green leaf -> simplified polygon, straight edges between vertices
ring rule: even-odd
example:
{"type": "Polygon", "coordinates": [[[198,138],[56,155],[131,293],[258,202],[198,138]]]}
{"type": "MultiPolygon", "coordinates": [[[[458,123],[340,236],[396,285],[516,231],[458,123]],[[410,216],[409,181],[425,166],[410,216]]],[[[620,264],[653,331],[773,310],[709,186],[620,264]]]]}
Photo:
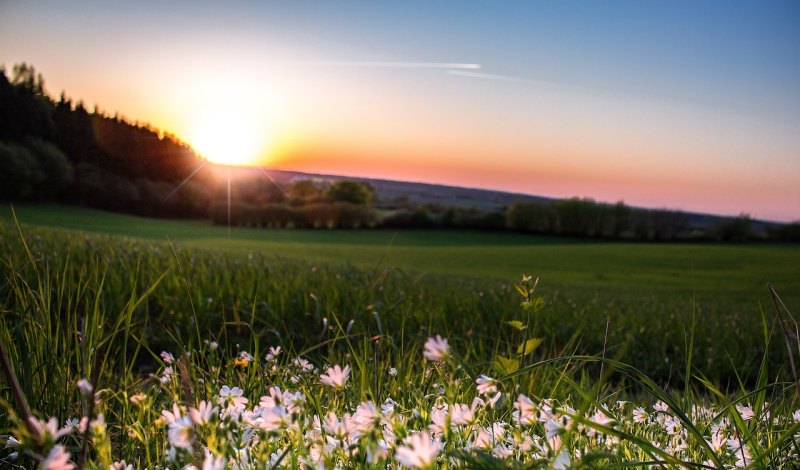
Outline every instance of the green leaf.
{"type": "Polygon", "coordinates": [[[507,358],[502,356],[498,356],[493,364],[495,369],[502,374],[510,374],[518,370],[520,364],[519,360],[512,358],[507,358]]]}
{"type": "Polygon", "coordinates": [[[518,354],[522,354],[526,355],[530,354],[536,350],[540,346],[543,341],[543,338],[532,338],[519,345],[517,352],[518,354]]]}

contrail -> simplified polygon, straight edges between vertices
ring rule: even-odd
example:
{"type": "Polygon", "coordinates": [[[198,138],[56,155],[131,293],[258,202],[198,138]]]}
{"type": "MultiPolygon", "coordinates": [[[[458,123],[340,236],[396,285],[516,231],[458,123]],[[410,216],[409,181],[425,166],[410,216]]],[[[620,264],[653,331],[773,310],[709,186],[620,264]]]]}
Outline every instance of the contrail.
{"type": "Polygon", "coordinates": [[[571,85],[560,83],[514,76],[484,73],[450,69],[445,72],[451,75],[500,81],[517,83],[532,84],[541,84],[553,86],[564,86],[571,87],[571,85]]]}
{"type": "Polygon", "coordinates": [[[290,64],[300,65],[317,66],[344,67],[384,68],[405,68],[428,69],[480,69],[482,64],[472,63],[434,62],[413,62],[391,61],[297,61],[290,64]]]}

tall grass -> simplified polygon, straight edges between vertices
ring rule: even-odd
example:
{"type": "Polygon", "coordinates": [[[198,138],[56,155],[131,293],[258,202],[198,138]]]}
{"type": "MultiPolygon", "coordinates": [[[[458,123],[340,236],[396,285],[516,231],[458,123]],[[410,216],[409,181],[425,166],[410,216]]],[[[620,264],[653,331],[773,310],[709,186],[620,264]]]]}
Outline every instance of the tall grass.
{"type": "MultiPolygon", "coordinates": [[[[540,410],[547,399],[563,405],[558,414],[573,424],[558,431],[570,449],[586,449],[570,458],[599,465],[654,462],[665,465],[730,464],[733,457],[708,443],[720,422],[750,450],[752,466],[789,466],[797,454],[797,425],[792,413],[797,404],[781,343],[773,341],[772,320],[765,315],[758,330],[745,345],[730,341],[740,333],[726,329],[673,324],[670,320],[636,316],[624,305],[612,324],[623,332],[605,340],[606,319],[595,323],[590,306],[577,304],[580,293],[547,291],[546,280],[534,290],[532,278],[522,283],[417,275],[379,266],[372,269],[317,265],[260,255],[235,255],[176,247],[171,244],[0,225],[3,277],[0,286],[0,333],[24,394],[39,417],[54,416],[59,423],[88,414],[90,406],[75,386],[84,377],[94,385],[97,404],[93,418],[102,424],[91,428],[90,462],[108,466],[112,457],[152,468],[167,461],[172,444],[160,413],[177,403],[183,413],[203,400],[216,403],[221,385],[239,386],[251,401],[269,394],[271,385],[298,391],[305,398],[305,417],[351,414],[361,402],[381,403],[391,397],[409,414],[392,450],[403,445],[403,437],[427,429],[433,408],[442,404],[470,403],[475,396],[475,381],[482,373],[496,378],[505,398],[497,408],[481,408],[481,426],[503,421],[522,436],[545,436],[544,423],[521,425],[511,417],[518,394],[530,396],[540,410]],[[422,344],[433,334],[445,334],[454,353],[445,363],[430,364],[422,359],[422,344]],[[678,422],[689,444],[689,450],[678,452],[666,441],[653,443],[667,413],[678,422]],[[333,392],[319,384],[319,373],[331,364],[348,364],[352,369],[347,388],[333,392]],[[665,403],[669,412],[656,411],[644,426],[632,426],[632,406],[614,410],[616,400],[629,400],[647,408],[657,401],[665,403]],[[300,379],[292,359],[306,357],[319,370],[300,379]],[[564,297],[575,303],[573,314],[554,314],[564,297]],[[599,410],[618,419],[614,425],[593,418],[599,410]],[[279,359],[263,360],[268,348],[281,346],[279,359]],[[746,405],[758,419],[743,419],[740,407],[746,405]],[[602,445],[590,439],[593,429],[605,436],[602,445]],[[173,364],[158,354],[163,350],[174,353],[173,364]],[[621,446],[603,447],[610,436],[621,446]],[[705,416],[700,409],[714,410],[716,416],[705,416]]],[[[443,438],[444,452],[465,465],[506,466],[497,455],[462,451],[475,438],[478,429],[443,438]]],[[[0,418],[0,433],[25,434],[15,415],[16,403],[4,392],[7,413],[0,418]]],[[[515,453],[516,459],[531,465],[552,466],[560,455],[547,446],[536,461],[515,453]]],[[[303,437],[283,435],[269,448],[281,455],[289,444],[299,445],[303,437]]],[[[77,455],[84,440],[75,432],[63,442],[77,455]]],[[[328,463],[366,465],[345,452],[328,463]]],[[[202,460],[202,456],[185,455],[174,462],[202,460]]],[[[299,466],[303,453],[284,456],[299,466]]]]}

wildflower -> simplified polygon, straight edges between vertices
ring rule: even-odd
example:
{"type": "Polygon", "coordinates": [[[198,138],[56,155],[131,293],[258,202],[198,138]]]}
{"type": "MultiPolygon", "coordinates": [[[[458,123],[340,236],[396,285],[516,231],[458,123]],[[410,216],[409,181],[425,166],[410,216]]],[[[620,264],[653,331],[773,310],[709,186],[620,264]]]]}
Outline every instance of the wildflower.
{"type": "Polygon", "coordinates": [[[395,367],[391,367],[388,372],[390,376],[396,376],[398,372],[396,368],[395,367]]]}
{"type": "Polygon", "coordinates": [[[245,351],[241,351],[238,357],[234,361],[235,366],[245,367],[253,361],[253,358],[251,354],[245,351]]]}
{"type": "Polygon", "coordinates": [[[472,444],[474,448],[482,450],[488,450],[504,437],[505,433],[505,429],[503,423],[496,422],[489,428],[480,428],[472,444]]]}
{"type": "Polygon", "coordinates": [[[514,404],[515,411],[512,414],[514,420],[517,424],[524,425],[528,425],[535,424],[536,420],[536,408],[533,402],[527,396],[520,394],[514,404]]]}
{"type": "Polygon", "coordinates": [[[567,449],[563,449],[558,455],[553,464],[553,470],[565,470],[571,468],[571,460],[570,455],[567,449]]]}
{"type": "Polygon", "coordinates": [[[174,356],[170,353],[165,351],[161,351],[160,355],[164,363],[167,365],[174,363],[174,356]]]}
{"type": "Polygon", "coordinates": [[[635,423],[642,424],[646,423],[649,417],[648,413],[641,407],[636,407],[633,411],[633,420],[635,423]]]}
{"type": "Polygon", "coordinates": [[[330,386],[335,389],[343,389],[347,380],[348,380],[350,372],[350,368],[347,364],[343,369],[338,365],[328,368],[325,374],[320,374],[320,381],[322,384],[330,386]]]}
{"type": "Polygon", "coordinates": [[[497,404],[502,398],[502,393],[498,391],[494,396],[489,398],[487,403],[489,407],[493,408],[497,406],[497,404]]]}
{"type": "Polygon", "coordinates": [[[379,423],[381,416],[372,402],[361,402],[356,409],[353,415],[353,419],[361,433],[368,433],[379,423]]]}
{"type": "Polygon", "coordinates": [[[419,432],[408,437],[403,445],[396,448],[396,458],[402,466],[412,468],[426,468],[432,466],[442,447],[438,441],[433,440],[427,432],[419,432]]]}
{"type": "Polygon", "coordinates": [[[438,405],[440,406],[435,406],[431,409],[430,416],[431,424],[429,425],[429,429],[436,437],[442,436],[449,428],[449,422],[447,414],[447,405],[438,405]]]}
{"type": "Polygon", "coordinates": [[[225,461],[223,457],[217,457],[210,453],[206,455],[204,460],[202,470],[223,470],[225,467],[225,461]]]}
{"type": "Polygon", "coordinates": [[[493,379],[485,375],[481,375],[476,381],[477,386],[477,390],[480,395],[485,395],[497,392],[496,381],[493,379]]]}
{"type": "Polygon", "coordinates": [[[219,397],[217,401],[220,406],[224,406],[229,410],[233,409],[240,410],[244,408],[248,401],[248,399],[242,396],[243,394],[243,390],[237,387],[230,388],[228,385],[224,385],[220,390],[219,397]]]}
{"type": "Polygon", "coordinates": [[[160,375],[159,379],[162,384],[165,384],[170,381],[174,372],[173,368],[171,366],[167,366],[162,372],[161,377],[160,375]]]}
{"type": "Polygon", "coordinates": [[[169,425],[168,436],[171,445],[176,448],[187,448],[191,446],[194,436],[191,418],[184,416],[169,425]]]}
{"type": "Polygon", "coordinates": [[[130,402],[134,404],[135,405],[139,405],[143,402],[146,397],[146,395],[145,394],[140,392],[140,393],[133,395],[129,398],[130,402]]]}
{"type": "Polygon", "coordinates": [[[447,339],[442,338],[440,335],[436,335],[436,337],[428,338],[424,346],[424,355],[427,360],[435,362],[445,361],[450,355],[449,347],[447,339]]]}
{"type": "Polygon", "coordinates": [[[755,417],[755,413],[752,407],[743,405],[736,405],[735,407],[737,411],[740,415],[743,420],[747,421],[752,419],[755,417]]]}
{"type": "Polygon", "coordinates": [[[77,387],[83,396],[87,397],[91,395],[93,391],[93,387],[91,383],[86,379],[81,379],[77,381],[77,387]]]}
{"type": "Polygon", "coordinates": [[[276,359],[280,354],[282,350],[280,346],[276,346],[278,347],[271,347],[269,348],[269,352],[266,354],[265,359],[268,363],[276,359]]]}
{"type": "Polygon", "coordinates": [[[729,451],[733,452],[737,460],[735,464],[736,467],[740,468],[748,466],[752,460],[751,454],[747,445],[742,443],[738,437],[733,437],[727,440],[727,446],[729,451]]]}
{"type": "Polygon", "coordinates": [[[207,424],[210,420],[212,416],[218,412],[218,408],[213,406],[209,403],[205,401],[201,401],[198,406],[198,408],[189,408],[188,414],[194,424],[199,425],[207,424]]]}
{"type": "Polygon", "coordinates": [[[51,417],[47,422],[42,421],[34,417],[29,417],[29,424],[41,438],[55,441],[68,434],[72,431],[72,427],[68,426],[65,426],[59,429],[58,422],[55,417],[51,417]]]}
{"type": "Polygon", "coordinates": [[[307,372],[312,371],[315,367],[307,360],[299,357],[294,360],[295,367],[296,366],[301,369],[302,372],[307,372]]]}
{"type": "Polygon", "coordinates": [[[131,464],[127,464],[125,460],[121,460],[113,463],[109,466],[109,470],[133,470],[133,465],[131,464]]]}
{"type": "Polygon", "coordinates": [[[169,425],[181,419],[182,415],[179,407],[177,403],[173,403],[173,407],[172,411],[163,410],[161,413],[165,423],[169,425]]]}
{"type": "Polygon", "coordinates": [[[285,406],[278,405],[265,410],[262,414],[261,421],[259,425],[260,428],[268,432],[274,432],[285,428],[290,422],[285,406]]]}
{"type": "Polygon", "coordinates": [[[659,400],[656,403],[653,407],[656,412],[664,412],[664,413],[668,412],[669,408],[669,406],[664,402],[659,400]]]}
{"type": "Polygon", "coordinates": [[[62,445],[56,444],[49,452],[46,458],[42,461],[41,468],[45,470],[73,470],[76,466],[70,462],[71,454],[66,451],[62,445]]]}

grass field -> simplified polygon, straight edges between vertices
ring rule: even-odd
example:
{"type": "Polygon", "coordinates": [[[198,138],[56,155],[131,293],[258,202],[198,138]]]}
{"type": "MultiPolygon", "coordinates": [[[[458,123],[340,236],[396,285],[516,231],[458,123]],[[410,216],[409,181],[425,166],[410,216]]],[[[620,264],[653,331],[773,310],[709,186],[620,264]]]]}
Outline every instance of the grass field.
{"type": "MultiPolygon", "coordinates": [[[[539,290],[545,297],[552,315],[545,320],[549,331],[565,342],[577,331],[582,331],[582,344],[594,353],[603,347],[606,322],[610,320],[609,343],[612,348],[632,348],[637,361],[645,361],[656,376],[670,375],[675,359],[680,362],[687,332],[695,321],[700,334],[699,358],[708,362],[710,374],[730,379],[734,360],[744,372],[756,367],[761,347],[751,339],[759,332],[763,314],[772,319],[773,309],[765,283],[771,282],[789,306],[800,305],[800,245],[757,245],[608,243],[497,233],[431,231],[343,231],[230,229],[199,221],[176,221],[145,219],[79,208],[29,205],[15,208],[18,220],[25,226],[42,226],[74,230],[116,237],[107,240],[152,240],[164,250],[164,267],[168,265],[170,248],[167,239],[184,250],[200,249],[216,255],[227,252],[229,261],[255,256],[277,262],[327,266],[330,271],[345,269],[367,276],[395,269],[408,274],[416,287],[447,285],[448,295],[431,295],[427,306],[437,312],[460,304],[467,319],[487,321],[510,314],[516,307],[504,293],[510,284],[526,274],[541,278],[539,290]]],[[[12,212],[7,205],[0,216],[9,222],[12,212]]],[[[220,276],[235,277],[236,273],[214,273],[220,276]]]]}
{"type": "MultiPolygon", "coordinates": [[[[798,310],[800,251],[797,246],[603,243],[486,233],[440,232],[230,230],[198,222],[147,220],[81,209],[46,206],[17,206],[18,231],[6,207],[0,217],[0,259],[3,275],[0,291],[0,331],[32,409],[62,421],[88,412],[74,384],[83,376],[99,387],[98,402],[108,424],[92,430],[91,458],[103,469],[117,456],[151,468],[168,460],[201,466],[202,457],[187,451],[176,431],[218,455],[237,456],[254,426],[236,418],[244,409],[222,407],[210,415],[214,426],[175,418],[202,400],[231,402],[222,385],[239,386],[251,401],[276,392],[269,385],[299,392],[305,405],[282,435],[263,429],[248,454],[254,461],[240,468],[263,468],[268,461],[295,466],[316,457],[317,438],[302,435],[302,429],[314,430],[314,419],[325,420],[324,433],[337,433],[325,413],[343,421],[364,401],[398,400],[399,428],[353,438],[353,445],[321,443],[325,466],[396,467],[412,435],[427,439],[452,461],[469,461],[461,452],[467,448],[478,450],[479,426],[508,428],[510,436],[479,462],[485,468],[508,468],[501,462],[508,457],[547,469],[566,457],[550,440],[549,421],[519,420],[528,405],[518,394],[534,397],[538,411],[555,399],[567,458],[602,465],[626,462],[706,462],[710,465],[790,466],[798,454],[796,403],[783,338],[774,329],[774,313],[764,283],[772,282],[790,309],[798,310]],[[428,424],[447,403],[469,403],[475,396],[475,378],[480,372],[498,378],[497,386],[506,398],[496,408],[479,406],[474,426],[439,434],[428,424]],[[448,337],[451,349],[442,364],[421,362],[423,342],[438,333],[448,337]],[[330,393],[318,375],[334,363],[352,366],[351,383],[330,393]],[[633,406],[614,410],[616,399],[635,400],[649,411],[646,422],[635,421],[633,406]],[[532,280],[522,285],[529,298],[521,298],[515,287],[524,273],[542,278],[531,295],[532,280]],[[304,377],[292,360],[299,355],[310,359],[318,371],[304,377]],[[261,359],[269,346],[280,346],[286,355],[276,363],[261,359]],[[362,459],[385,446],[389,452],[376,463],[362,459]],[[650,410],[655,400],[666,400],[670,411],[650,410]],[[182,364],[171,363],[157,352],[172,351],[182,364]],[[521,348],[530,337],[543,340],[537,347],[521,348]],[[607,363],[605,371],[599,366],[603,356],[629,364],[607,363]],[[128,399],[133,395],[144,397],[144,407],[128,399]],[[527,439],[543,439],[536,452],[527,439]],[[580,420],[581,428],[567,426],[568,419],[580,420]],[[705,440],[723,443],[719,449],[706,446],[705,440]],[[603,415],[615,415],[611,431],[603,415]],[[164,424],[160,409],[173,410],[164,424]],[[563,361],[536,365],[561,356],[563,361]]],[[[55,441],[43,441],[11,415],[0,415],[0,432],[20,436],[29,452],[47,452],[55,441]]],[[[61,440],[75,456],[82,439],[61,440]]]]}

